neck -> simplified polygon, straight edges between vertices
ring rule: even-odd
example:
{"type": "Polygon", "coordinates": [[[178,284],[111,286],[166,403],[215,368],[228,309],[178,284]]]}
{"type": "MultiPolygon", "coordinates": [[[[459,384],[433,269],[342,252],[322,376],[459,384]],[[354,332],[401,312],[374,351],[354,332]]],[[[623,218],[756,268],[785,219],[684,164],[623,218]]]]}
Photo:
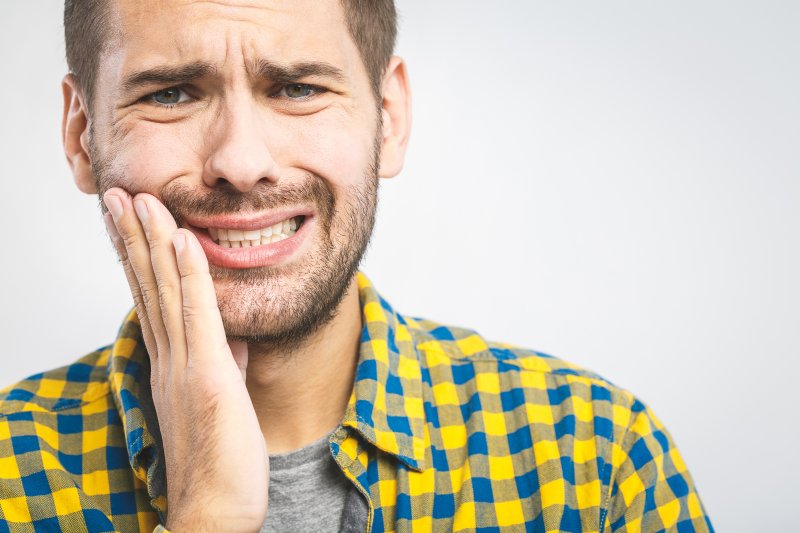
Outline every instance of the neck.
{"type": "Polygon", "coordinates": [[[284,453],[298,449],[323,437],[341,422],[352,390],[358,355],[361,330],[361,315],[357,283],[354,277],[333,319],[291,351],[277,353],[262,345],[250,345],[247,372],[247,386],[270,454],[284,453]]]}

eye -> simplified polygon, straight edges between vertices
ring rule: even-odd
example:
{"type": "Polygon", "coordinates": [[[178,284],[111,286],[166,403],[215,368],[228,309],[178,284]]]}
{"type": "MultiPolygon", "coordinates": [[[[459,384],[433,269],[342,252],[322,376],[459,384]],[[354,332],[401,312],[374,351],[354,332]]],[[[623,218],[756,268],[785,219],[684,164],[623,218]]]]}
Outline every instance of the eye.
{"type": "Polygon", "coordinates": [[[163,89],[152,94],[151,97],[154,102],[164,105],[173,105],[184,102],[187,96],[184,91],[176,87],[163,89]]]}
{"type": "Polygon", "coordinates": [[[324,89],[309,84],[297,83],[284,85],[282,88],[276,95],[293,99],[304,99],[325,91],[324,89]]]}

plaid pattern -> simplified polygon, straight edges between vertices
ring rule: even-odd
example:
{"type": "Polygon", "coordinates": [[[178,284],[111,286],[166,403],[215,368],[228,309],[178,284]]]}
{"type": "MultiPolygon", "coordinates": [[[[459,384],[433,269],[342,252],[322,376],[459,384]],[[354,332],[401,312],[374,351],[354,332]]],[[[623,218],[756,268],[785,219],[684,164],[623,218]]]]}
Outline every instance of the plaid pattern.
{"type": "MultiPolygon", "coordinates": [[[[340,428],[331,436],[330,449],[342,471],[369,501],[368,531],[618,531],[713,531],[683,461],[663,426],[651,411],[629,393],[584,370],[540,353],[486,341],[475,332],[402,316],[383,300],[363,275],[358,274],[364,327],[353,393],[340,428]]],[[[63,368],[39,374],[0,392],[0,531],[154,531],[167,509],[157,441],[146,423],[149,402],[146,389],[148,365],[135,313],[130,313],[114,344],[63,368]]]]}

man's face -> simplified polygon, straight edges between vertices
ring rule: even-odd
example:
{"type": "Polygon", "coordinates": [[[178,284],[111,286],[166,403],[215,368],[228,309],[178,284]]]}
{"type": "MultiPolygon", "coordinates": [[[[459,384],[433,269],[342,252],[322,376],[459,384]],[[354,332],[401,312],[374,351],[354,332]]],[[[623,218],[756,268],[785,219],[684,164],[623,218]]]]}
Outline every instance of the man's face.
{"type": "Polygon", "coordinates": [[[116,185],[132,193],[149,192],[162,200],[180,225],[195,232],[209,259],[227,335],[255,341],[282,342],[305,335],[330,317],[345,291],[369,239],[375,212],[380,135],[380,117],[360,55],[348,32],[339,0],[287,0],[196,2],[185,0],[135,0],[114,3],[119,33],[100,60],[89,145],[92,165],[100,193],[116,185]]]}

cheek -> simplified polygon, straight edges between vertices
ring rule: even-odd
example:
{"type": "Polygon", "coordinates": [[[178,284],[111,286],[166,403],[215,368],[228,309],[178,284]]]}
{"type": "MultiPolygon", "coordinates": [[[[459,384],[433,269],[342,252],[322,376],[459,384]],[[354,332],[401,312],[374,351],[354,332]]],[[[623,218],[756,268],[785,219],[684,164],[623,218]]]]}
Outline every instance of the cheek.
{"type": "Polygon", "coordinates": [[[314,173],[326,180],[336,189],[340,189],[359,184],[364,181],[364,175],[372,161],[374,126],[363,123],[357,124],[335,119],[335,117],[318,116],[308,120],[306,124],[296,129],[293,142],[295,157],[288,157],[297,160],[292,164],[314,173]]]}
{"type": "Polygon", "coordinates": [[[148,192],[155,195],[168,182],[178,177],[199,174],[202,168],[202,162],[198,154],[197,144],[194,140],[197,136],[188,131],[179,131],[180,128],[155,125],[143,125],[128,133],[116,149],[116,162],[125,170],[122,177],[130,192],[148,192]]]}

